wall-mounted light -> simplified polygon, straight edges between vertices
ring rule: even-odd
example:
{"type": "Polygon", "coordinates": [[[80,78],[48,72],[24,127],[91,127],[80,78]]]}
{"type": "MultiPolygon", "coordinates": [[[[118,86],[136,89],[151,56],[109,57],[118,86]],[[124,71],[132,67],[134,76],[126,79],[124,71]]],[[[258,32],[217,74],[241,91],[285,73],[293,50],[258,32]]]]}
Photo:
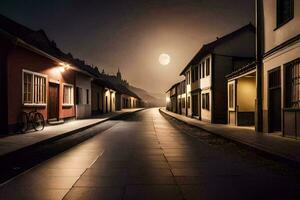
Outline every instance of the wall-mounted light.
{"type": "Polygon", "coordinates": [[[59,63],[60,67],[59,65],[58,70],[62,73],[69,69],[70,67],[70,65],[66,63],[59,63]]]}
{"type": "Polygon", "coordinates": [[[166,103],[169,103],[170,101],[170,97],[166,97],[166,103]]]}

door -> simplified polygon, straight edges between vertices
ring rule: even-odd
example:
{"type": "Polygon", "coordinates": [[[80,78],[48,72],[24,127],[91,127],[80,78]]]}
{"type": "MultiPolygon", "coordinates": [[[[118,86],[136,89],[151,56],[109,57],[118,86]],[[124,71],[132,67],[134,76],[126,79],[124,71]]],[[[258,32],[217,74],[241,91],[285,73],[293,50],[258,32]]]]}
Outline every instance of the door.
{"type": "Polygon", "coordinates": [[[196,94],[197,95],[192,95],[192,115],[195,116],[199,116],[198,109],[198,95],[196,94]]]}
{"type": "Polygon", "coordinates": [[[269,124],[270,132],[281,131],[281,82],[280,69],[275,69],[269,73],[269,98],[268,102],[269,104],[269,124]]]}
{"type": "Polygon", "coordinates": [[[110,112],[112,112],[112,94],[110,92],[110,112]]]}
{"type": "Polygon", "coordinates": [[[59,108],[59,84],[51,83],[49,83],[49,93],[48,110],[48,119],[53,119],[58,120],[59,108]]]}
{"type": "Polygon", "coordinates": [[[109,97],[105,96],[105,111],[107,114],[108,110],[108,98],[109,97]]]}

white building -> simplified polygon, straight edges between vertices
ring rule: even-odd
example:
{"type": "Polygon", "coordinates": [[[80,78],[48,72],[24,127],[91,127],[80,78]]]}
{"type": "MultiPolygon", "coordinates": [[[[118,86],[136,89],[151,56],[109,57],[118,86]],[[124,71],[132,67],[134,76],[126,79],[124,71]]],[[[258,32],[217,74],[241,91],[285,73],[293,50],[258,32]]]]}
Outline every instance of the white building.
{"type": "Polygon", "coordinates": [[[263,97],[262,101],[263,117],[263,132],[283,132],[284,136],[296,137],[300,136],[300,0],[268,0],[262,2],[263,15],[262,16],[263,34],[264,32],[262,46],[263,51],[262,76],[262,90],[263,97]]]}
{"type": "Polygon", "coordinates": [[[187,111],[187,116],[195,117],[201,120],[214,123],[227,123],[227,81],[225,77],[228,74],[244,65],[254,58],[255,54],[255,28],[251,23],[241,28],[214,41],[203,46],[200,50],[183,70],[180,75],[184,75],[186,79],[187,111]]]}

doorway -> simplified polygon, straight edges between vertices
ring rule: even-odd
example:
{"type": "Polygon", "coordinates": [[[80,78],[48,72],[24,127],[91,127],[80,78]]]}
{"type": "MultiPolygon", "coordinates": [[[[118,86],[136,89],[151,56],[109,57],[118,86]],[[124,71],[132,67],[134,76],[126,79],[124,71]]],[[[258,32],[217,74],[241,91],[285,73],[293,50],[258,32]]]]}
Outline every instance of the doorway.
{"type": "Polygon", "coordinates": [[[269,86],[268,91],[269,95],[268,99],[269,107],[269,128],[270,132],[274,132],[281,131],[281,72],[280,67],[276,69],[269,72],[268,80],[269,86]]]}
{"type": "Polygon", "coordinates": [[[49,83],[49,93],[48,110],[48,120],[58,120],[59,116],[59,84],[53,83],[49,83]]]}
{"type": "Polygon", "coordinates": [[[199,116],[199,112],[198,101],[198,94],[194,94],[196,95],[192,95],[192,115],[195,116],[199,116]]]}

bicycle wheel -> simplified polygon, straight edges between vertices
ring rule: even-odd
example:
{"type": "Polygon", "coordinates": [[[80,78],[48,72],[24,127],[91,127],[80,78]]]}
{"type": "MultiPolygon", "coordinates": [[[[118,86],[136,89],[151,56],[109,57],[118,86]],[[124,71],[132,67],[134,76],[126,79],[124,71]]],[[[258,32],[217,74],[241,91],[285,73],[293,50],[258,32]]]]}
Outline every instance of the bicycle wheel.
{"type": "Polygon", "coordinates": [[[36,112],[34,115],[33,122],[32,121],[33,127],[36,131],[40,131],[44,129],[45,123],[43,115],[40,113],[36,112]]]}
{"type": "Polygon", "coordinates": [[[24,133],[28,130],[28,114],[25,112],[21,112],[21,113],[18,119],[18,127],[17,127],[19,132],[24,133]]]}

